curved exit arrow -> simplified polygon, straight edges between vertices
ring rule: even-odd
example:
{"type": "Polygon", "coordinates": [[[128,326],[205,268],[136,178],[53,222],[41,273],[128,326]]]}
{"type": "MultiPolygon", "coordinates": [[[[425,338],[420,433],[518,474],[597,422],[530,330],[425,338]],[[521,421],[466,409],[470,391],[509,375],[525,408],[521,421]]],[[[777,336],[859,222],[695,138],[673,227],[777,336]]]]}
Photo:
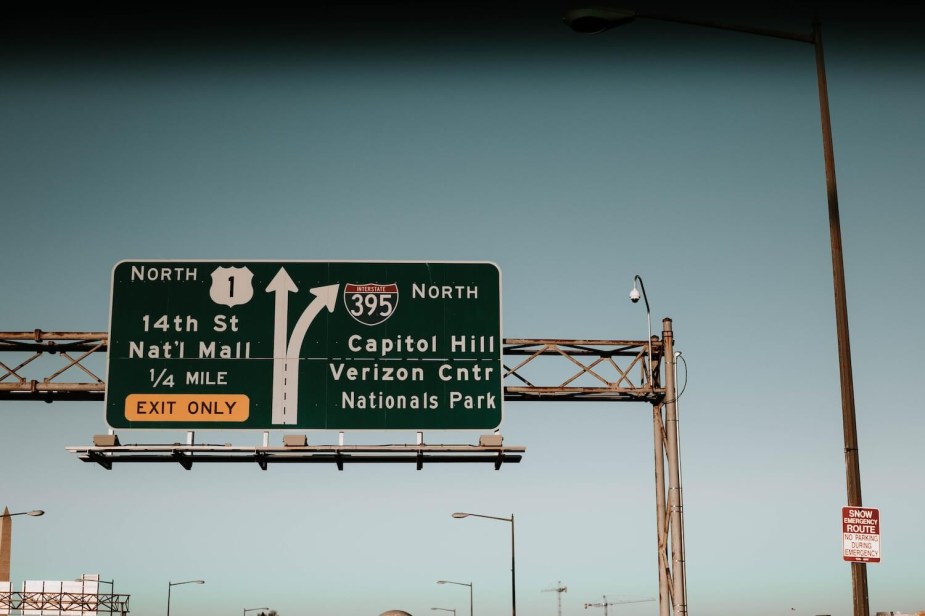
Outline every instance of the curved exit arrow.
{"type": "Polygon", "coordinates": [[[288,293],[299,290],[282,267],[265,290],[275,293],[273,388],[271,415],[273,424],[297,424],[298,394],[298,371],[299,353],[306,334],[311,324],[321,311],[325,308],[332,313],[335,307],[339,284],[313,288],[309,290],[315,297],[301,315],[287,341],[288,319],[288,293]]]}
{"type": "Polygon", "coordinates": [[[340,284],[313,288],[309,290],[315,297],[298,320],[289,339],[286,355],[288,359],[297,358],[309,326],[317,315],[321,312],[322,308],[327,308],[328,312],[333,312],[336,304],[337,292],[340,284]]]}

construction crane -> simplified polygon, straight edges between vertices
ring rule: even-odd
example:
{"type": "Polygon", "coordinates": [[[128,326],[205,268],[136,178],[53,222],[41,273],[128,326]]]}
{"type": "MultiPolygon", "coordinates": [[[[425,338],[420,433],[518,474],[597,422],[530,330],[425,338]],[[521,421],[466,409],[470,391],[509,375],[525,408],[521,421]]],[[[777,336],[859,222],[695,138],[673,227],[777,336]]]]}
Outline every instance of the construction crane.
{"type": "Polygon", "coordinates": [[[558,612],[558,616],[562,616],[561,599],[561,595],[563,592],[567,592],[567,587],[562,585],[562,581],[557,581],[556,587],[544,589],[544,590],[540,592],[557,592],[558,612]]]}
{"type": "Polygon", "coordinates": [[[608,616],[608,606],[624,604],[637,603],[655,601],[655,599],[651,598],[636,600],[629,600],[608,602],[606,595],[603,595],[603,602],[599,603],[585,603],[584,608],[586,609],[590,607],[604,607],[604,616],[608,616]]]}

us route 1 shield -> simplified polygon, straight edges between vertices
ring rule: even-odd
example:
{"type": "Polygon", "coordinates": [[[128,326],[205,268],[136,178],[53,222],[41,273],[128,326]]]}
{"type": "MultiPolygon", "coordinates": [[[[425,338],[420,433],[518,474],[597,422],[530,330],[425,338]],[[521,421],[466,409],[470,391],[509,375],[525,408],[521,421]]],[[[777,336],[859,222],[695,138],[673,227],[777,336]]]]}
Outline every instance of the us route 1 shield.
{"type": "Polygon", "coordinates": [[[111,428],[254,429],[493,429],[502,421],[501,271],[492,263],[422,262],[328,262],[122,261],[113,269],[106,402],[106,419],[111,428]]]}

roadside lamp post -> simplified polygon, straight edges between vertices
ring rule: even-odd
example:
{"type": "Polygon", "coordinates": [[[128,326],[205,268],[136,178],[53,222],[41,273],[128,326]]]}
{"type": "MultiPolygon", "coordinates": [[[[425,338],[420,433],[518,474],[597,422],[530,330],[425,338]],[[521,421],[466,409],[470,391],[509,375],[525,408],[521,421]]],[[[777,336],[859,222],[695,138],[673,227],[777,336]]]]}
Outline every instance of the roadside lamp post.
{"type": "Polygon", "coordinates": [[[173,586],[188,584],[205,584],[205,580],[188,580],[190,581],[175,582],[168,582],[167,614],[169,616],[170,614],[171,590],[173,586]]]}
{"type": "MultiPolygon", "coordinates": [[[[857,430],[847,310],[846,289],[831,124],[821,29],[818,18],[813,20],[811,33],[807,34],[679,17],[663,14],[651,14],[610,7],[589,7],[570,10],[564,15],[564,22],[576,32],[589,34],[602,32],[631,22],[637,19],[650,19],[739,32],[812,44],[814,48],[822,134],[833,278],[836,326],[848,502],[849,506],[862,506],[857,430]]],[[[869,603],[866,565],[862,563],[851,563],[854,616],[869,616],[869,603]]]]}
{"type": "Polygon", "coordinates": [[[510,523],[511,527],[511,578],[512,600],[512,616],[516,616],[516,586],[515,563],[515,533],[514,514],[512,513],[510,517],[498,517],[472,513],[458,512],[452,514],[452,518],[460,519],[468,517],[476,517],[502,521],[510,523]]]}
{"type": "Polygon", "coordinates": [[[654,388],[652,358],[652,344],[651,321],[651,315],[649,303],[642,278],[638,274],[634,276],[633,287],[629,295],[630,300],[634,303],[638,302],[640,298],[640,293],[636,286],[637,281],[642,292],[641,296],[644,300],[646,308],[647,326],[648,337],[647,340],[648,362],[647,371],[647,384],[650,389],[654,388]]]}
{"type": "MultiPolygon", "coordinates": [[[[659,540],[659,558],[662,558],[662,540],[667,537],[667,530],[670,522],[673,565],[669,584],[667,568],[660,562],[659,573],[660,599],[665,602],[670,589],[675,612],[682,616],[687,613],[686,572],[685,550],[683,535],[683,509],[677,407],[677,394],[672,394],[673,398],[664,402],[664,425],[658,407],[653,406],[653,424],[656,453],[655,470],[656,492],[658,496],[656,504],[656,523],[659,540]],[[665,472],[663,455],[667,458],[669,470],[667,499],[662,500],[665,493],[665,472]]],[[[654,391],[656,374],[653,362],[650,308],[642,277],[635,275],[629,298],[635,304],[642,297],[645,301],[648,332],[648,386],[654,391]],[[637,281],[641,292],[636,288],[637,281]]],[[[665,388],[672,393],[676,391],[676,373],[673,369],[675,358],[671,358],[673,363],[666,376],[665,388]]],[[[668,603],[659,606],[666,616],[668,603]]],[[[605,597],[605,615],[607,609],[605,597]]]]}
{"type": "Polygon", "coordinates": [[[464,583],[452,581],[443,580],[439,580],[436,584],[451,584],[469,587],[470,601],[470,616],[473,616],[473,583],[464,583]]]}

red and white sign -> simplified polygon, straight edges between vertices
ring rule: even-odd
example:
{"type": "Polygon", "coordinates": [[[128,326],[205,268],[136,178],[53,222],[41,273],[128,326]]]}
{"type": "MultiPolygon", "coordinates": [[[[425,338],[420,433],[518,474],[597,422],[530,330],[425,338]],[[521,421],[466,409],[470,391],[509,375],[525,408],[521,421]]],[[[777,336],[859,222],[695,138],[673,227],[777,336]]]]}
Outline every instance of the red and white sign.
{"type": "Polygon", "coordinates": [[[879,509],[859,507],[842,507],[843,531],[843,560],[850,562],[875,563],[880,562],[880,520],[879,509]]]}

